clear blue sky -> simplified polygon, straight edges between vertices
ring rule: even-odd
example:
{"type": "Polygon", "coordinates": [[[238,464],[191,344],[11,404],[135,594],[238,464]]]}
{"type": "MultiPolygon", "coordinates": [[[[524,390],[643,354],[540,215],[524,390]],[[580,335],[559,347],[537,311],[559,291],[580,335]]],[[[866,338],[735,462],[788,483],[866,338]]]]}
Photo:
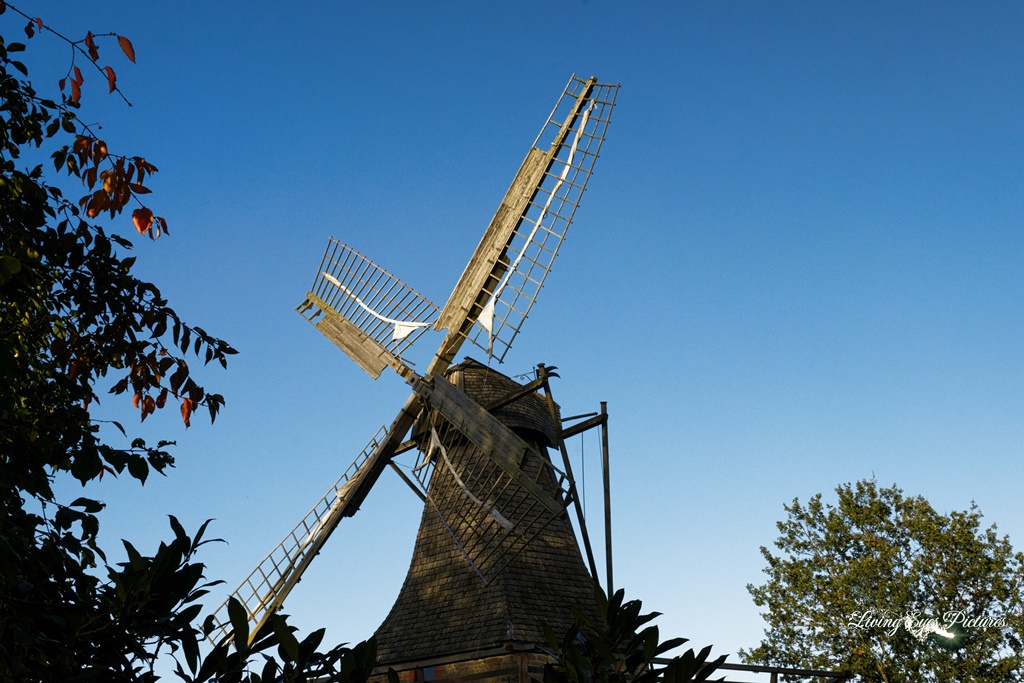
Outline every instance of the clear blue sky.
{"type": "MultiPolygon", "coordinates": [[[[226,372],[210,371],[207,384],[225,394],[228,406],[214,427],[198,422],[186,433],[172,414],[146,421],[143,436],[177,438],[178,468],[140,488],[127,481],[103,481],[94,492],[110,503],[103,534],[147,547],[169,533],[164,515],[174,512],[191,528],[213,517],[212,533],[229,541],[204,552],[210,575],[236,585],[326,490],[408,393],[396,375],[374,382],[296,314],[330,234],[377,261],[440,305],[444,302],[555,98],[572,72],[623,84],[603,155],[547,287],[502,370],[517,375],[541,361],[561,368],[554,395],[570,414],[610,403],[617,583],[661,613],[662,630],[727,653],[758,643],[763,625],[744,585],[762,580],[759,546],[772,544],[784,504],[868,476],[924,496],[943,512],[977,503],[987,518],[1024,548],[1024,310],[1024,8],[1019,3],[865,2],[479,2],[127,3],[40,3],[33,11],[73,35],[114,30],[134,40],[139,64],[129,67],[112,44],[105,46],[133,109],[103,95],[99,76],[86,73],[87,119],[102,120],[111,150],[143,154],[162,170],[153,183],[153,207],[170,221],[171,237],[138,247],[140,273],[154,279],[182,315],[232,342],[241,353],[226,372]]],[[[405,575],[419,518],[419,502],[389,472],[355,518],[344,522],[285,608],[304,629],[327,624],[331,640],[367,638],[387,613],[405,575]]],[[[588,512],[600,515],[596,459],[587,469],[588,512]]],[[[431,334],[416,347],[425,360],[441,340],[431,334]]],[[[126,412],[112,397],[103,403],[114,416],[126,412]]],[[[8,12],[4,33],[21,31],[8,12]]],[[[46,59],[37,37],[31,59],[46,59]]]]}

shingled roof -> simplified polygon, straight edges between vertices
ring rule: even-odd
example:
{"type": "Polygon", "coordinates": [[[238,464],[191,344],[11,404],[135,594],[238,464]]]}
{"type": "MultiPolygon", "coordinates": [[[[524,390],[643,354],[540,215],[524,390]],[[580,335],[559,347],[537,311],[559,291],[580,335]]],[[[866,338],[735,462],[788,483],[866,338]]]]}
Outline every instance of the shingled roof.
{"type": "MultiPolygon", "coordinates": [[[[588,573],[567,514],[562,514],[542,528],[531,529],[532,540],[488,583],[484,582],[459,548],[436,509],[429,502],[425,505],[409,571],[395,604],[376,633],[379,662],[389,665],[463,653],[483,652],[504,646],[519,649],[545,643],[542,626],[545,622],[561,634],[572,622],[571,606],[593,614],[593,581],[588,573]]],[[[545,400],[536,394],[531,394],[494,412],[497,418],[536,448],[536,453],[527,457],[522,468],[534,477],[543,464],[537,459],[548,458],[545,447],[554,443],[555,435],[545,400]]],[[[469,358],[449,371],[448,379],[482,405],[504,397],[519,387],[513,380],[469,358]]],[[[462,496],[457,486],[449,486],[452,475],[440,466],[434,473],[430,488],[432,496],[443,510],[444,502],[438,496],[462,496]]],[[[480,525],[479,533],[500,533],[496,524],[480,525]]],[[[540,483],[548,492],[555,493],[555,483],[542,477],[540,483]]]]}

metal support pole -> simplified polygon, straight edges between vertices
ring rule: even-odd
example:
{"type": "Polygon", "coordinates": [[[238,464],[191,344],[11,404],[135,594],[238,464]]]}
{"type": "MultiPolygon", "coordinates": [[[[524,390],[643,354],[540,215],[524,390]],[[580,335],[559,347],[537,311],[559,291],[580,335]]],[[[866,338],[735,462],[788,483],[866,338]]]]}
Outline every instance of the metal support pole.
{"type": "Polygon", "coordinates": [[[603,474],[605,538],[605,546],[607,581],[607,593],[610,597],[614,592],[613,573],[612,550],[611,509],[610,484],[609,450],[608,437],[608,415],[606,402],[600,402],[601,424],[602,468],[603,474]]]}

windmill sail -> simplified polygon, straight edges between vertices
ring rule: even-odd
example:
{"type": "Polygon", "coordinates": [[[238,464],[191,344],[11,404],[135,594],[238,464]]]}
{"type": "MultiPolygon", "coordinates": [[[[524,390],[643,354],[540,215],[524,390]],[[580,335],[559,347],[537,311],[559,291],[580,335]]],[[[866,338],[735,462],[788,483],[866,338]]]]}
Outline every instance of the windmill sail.
{"type": "Polygon", "coordinates": [[[464,556],[484,581],[489,582],[539,533],[555,519],[563,515],[568,495],[565,485],[565,475],[555,468],[547,457],[529,445],[491,414],[444,378],[434,377],[429,380],[414,380],[412,384],[429,409],[418,429],[424,459],[412,472],[427,500],[464,556]]]}
{"type": "Polygon", "coordinates": [[[400,356],[432,323],[438,312],[437,307],[386,271],[347,246],[331,238],[312,287],[296,310],[376,380],[388,365],[405,377],[409,370],[400,356]]]}
{"type": "MultiPolygon", "coordinates": [[[[527,316],[549,272],[588,182],[605,136],[619,85],[600,84],[593,78],[585,81],[573,75],[544,125],[435,325],[454,334],[453,344],[460,343],[462,335],[501,362],[527,316]]],[[[449,361],[455,355],[453,351],[447,354],[449,361]]]]}
{"type": "MultiPolygon", "coordinates": [[[[268,616],[279,608],[309,562],[317,553],[342,517],[352,515],[363,498],[356,495],[358,486],[369,486],[368,478],[372,477],[373,455],[379,452],[387,442],[388,430],[383,426],[340,478],[230,596],[235,598],[245,607],[249,621],[257,625],[249,630],[252,637],[268,616]]],[[[226,613],[226,600],[214,615],[218,636],[229,637],[232,629],[226,613]]]]}

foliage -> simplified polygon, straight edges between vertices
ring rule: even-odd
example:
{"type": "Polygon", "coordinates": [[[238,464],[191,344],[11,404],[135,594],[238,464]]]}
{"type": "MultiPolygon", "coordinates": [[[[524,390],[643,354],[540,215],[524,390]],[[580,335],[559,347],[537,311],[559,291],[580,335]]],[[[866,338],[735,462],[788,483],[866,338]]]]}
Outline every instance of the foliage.
{"type": "MultiPolygon", "coordinates": [[[[190,683],[204,683],[211,680],[220,683],[297,683],[335,681],[342,683],[365,683],[376,665],[376,642],[374,637],[351,648],[338,645],[325,652],[318,651],[326,631],[318,629],[299,642],[284,616],[277,614],[269,616],[268,626],[258,632],[252,642],[248,643],[249,628],[244,607],[234,597],[228,602],[228,610],[235,637],[232,641],[222,641],[200,662],[197,651],[185,651],[189,672],[185,671],[179,663],[176,673],[181,679],[190,683]],[[263,656],[263,664],[261,668],[252,663],[256,655],[263,656]],[[277,645],[276,659],[264,653],[277,645]]],[[[208,618],[203,631],[209,633],[212,629],[212,621],[208,618]]],[[[398,676],[389,669],[389,680],[394,683],[398,676]]]]}
{"type": "Polygon", "coordinates": [[[100,64],[102,41],[113,39],[125,57],[134,62],[134,46],[123,35],[87,33],[82,40],[71,41],[43,22],[0,0],[2,20],[28,21],[21,26],[26,38],[53,37],[72,46],[72,59],[56,100],[39,95],[28,78],[29,68],[17,58],[27,45],[0,37],[0,449],[0,681],[155,681],[154,661],[164,652],[180,659],[177,676],[188,681],[304,681],[315,675],[356,683],[365,680],[376,656],[373,642],[320,652],[323,630],[299,640],[281,615],[251,643],[222,643],[200,657],[200,645],[213,626],[197,627],[201,598],[210,588],[194,555],[204,543],[205,523],[192,539],[172,516],[173,539],[146,556],[126,541],[127,562],[110,567],[97,539],[102,502],[82,496],[68,503],[55,496],[55,478],[70,475],[85,485],[99,478],[125,473],[144,484],[152,469],[161,473],[174,464],[166,440],[151,446],[114,421],[104,432],[95,413],[100,387],[116,395],[128,394],[143,420],[169,403],[178,406],[186,428],[195,410],[204,407],[213,421],[225,400],[199,385],[185,356],[225,366],[233,347],[182,320],[154,286],[132,274],[135,258],[119,255],[133,244],[91,222],[103,213],[114,219],[130,207],[133,229],[153,239],[167,233],[167,222],[139,200],[156,168],[142,157],[115,153],[78,117],[86,71],[97,70],[109,91],[120,95],[113,66],[100,64]],[[89,192],[76,201],[69,200],[32,160],[49,153],[56,172],[79,180],[89,192]]]}
{"type": "Polygon", "coordinates": [[[660,666],[653,660],[688,641],[682,637],[661,642],[657,625],[643,626],[657,617],[660,613],[639,614],[643,606],[639,600],[624,601],[624,590],[618,590],[609,599],[600,587],[595,586],[595,596],[599,620],[595,620],[578,610],[574,610],[575,624],[560,638],[545,625],[546,638],[557,661],[545,665],[542,683],[654,683],[659,680],[669,683],[707,680],[725,659],[725,654],[712,662],[707,661],[712,646],[706,647],[696,654],[692,649],[660,666]]]}
{"type": "MultiPolygon", "coordinates": [[[[151,467],[160,472],[172,461],[161,445],[152,450],[139,440],[127,449],[102,445],[89,409],[99,402],[94,386],[112,374],[111,394],[131,393],[143,419],[174,398],[187,426],[193,410],[204,404],[213,420],[223,403],[221,395],[206,392],[195,380],[184,355],[190,352],[226,367],[227,356],[235,352],[228,344],[184,323],[163,299],[157,287],[132,275],[135,257],[120,258],[115,248],[131,249],[131,243],[84,220],[100,205],[113,217],[147,190],[140,180],[157,169],[140,157],[115,156],[77,117],[78,99],[65,96],[58,102],[40,97],[28,81],[18,79],[11,69],[27,76],[27,67],[11,56],[25,50],[25,44],[0,42],[0,115],[0,219],[5,227],[0,238],[0,336],[0,385],[3,389],[2,427],[5,455],[11,458],[7,483],[45,500],[51,496],[49,481],[52,471],[68,471],[83,483],[107,472],[124,472],[144,482],[151,467]],[[81,179],[89,187],[102,180],[103,187],[73,203],[44,179],[41,165],[21,170],[17,164],[23,148],[38,148],[59,137],[72,139],[52,152],[56,168],[81,179]]],[[[155,237],[155,227],[139,223],[140,230],[155,237]]],[[[92,54],[97,54],[94,39],[87,36],[92,54]]],[[[41,20],[31,20],[28,26],[45,27],[41,20]]],[[[153,213],[142,205],[135,212],[153,213]]]]}
{"type": "Polygon", "coordinates": [[[970,510],[941,515],[922,497],[906,497],[898,487],[878,488],[874,480],[839,486],[837,505],[823,503],[820,493],[804,505],[797,500],[785,508],[789,517],[778,525],[781,535],[775,543],[779,556],[762,547],[768,581],[764,586],[747,586],[769,626],[765,639],[757,648],[739,653],[749,663],[852,671],[864,681],[894,683],[927,683],[940,681],[1017,682],[1024,676],[1024,618],[1021,592],[1024,587],[1024,554],[1014,553],[1008,539],[997,534],[995,525],[982,530],[980,512],[973,503],[970,510]],[[962,629],[967,633],[961,643],[942,635],[942,631],[962,629]],[[989,620],[949,625],[959,618],[989,620]]]}

